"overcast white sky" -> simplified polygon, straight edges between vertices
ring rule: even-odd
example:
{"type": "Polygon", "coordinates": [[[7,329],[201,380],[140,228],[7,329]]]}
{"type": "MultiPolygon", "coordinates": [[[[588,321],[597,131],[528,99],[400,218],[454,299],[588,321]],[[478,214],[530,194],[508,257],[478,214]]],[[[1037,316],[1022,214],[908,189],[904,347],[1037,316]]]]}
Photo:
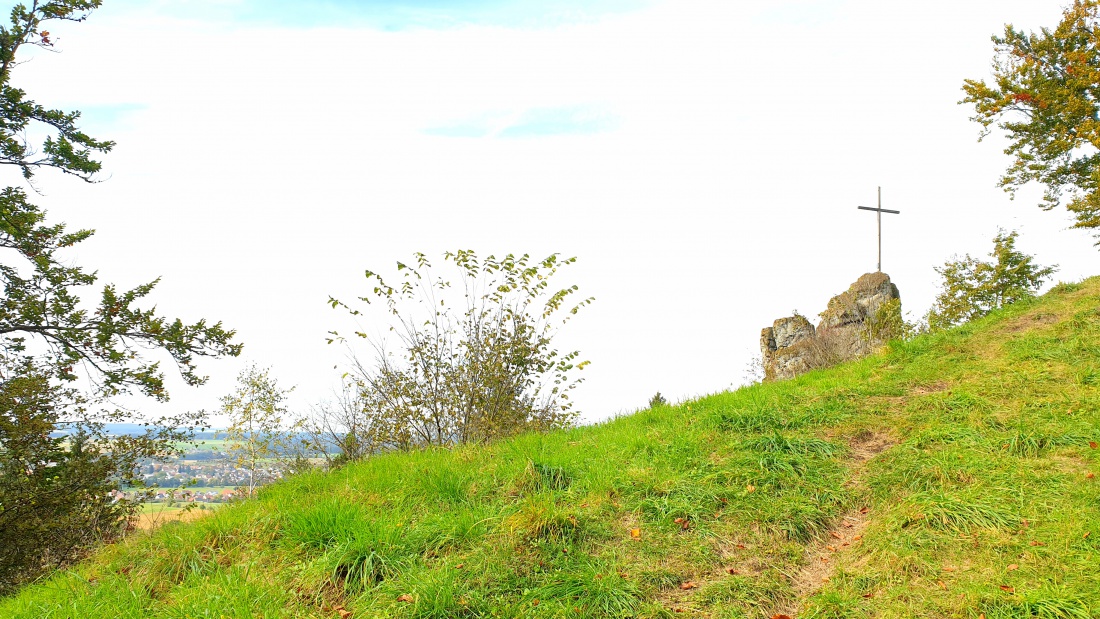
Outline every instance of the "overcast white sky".
{"type": "Polygon", "coordinates": [[[995,184],[1008,161],[997,138],[980,143],[966,107],[957,105],[963,78],[988,76],[993,35],[1008,21],[1028,30],[1057,24],[1062,2],[1027,0],[894,2],[870,1],[580,1],[531,2],[418,0],[354,2],[108,0],[86,23],[51,26],[60,54],[40,53],[14,72],[14,83],[42,104],[84,110],[87,131],[119,143],[105,161],[109,179],[95,186],[44,173],[39,201],[58,220],[98,231],[72,258],[125,287],[163,276],[155,301],[165,314],[225,321],[246,345],[242,359],[204,363],[213,380],[202,389],[175,388],[172,407],[215,409],[246,360],[270,366],[283,383],[296,386],[294,406],[305,409],[337,386],[346,352],[324,342],[327,331],[348,326],[325,300],[365,292],[363,269],[384,270],[418,250],[436,256],[448,249],[578,256],[560,283],[576,283],[597,301],[570,323],[557,344],[592,361],[575,399],[589,422],[641,407],[657,389],[674,401],[739,385],[763,327],[794,309],[811,316],[861,274],[875,269],[875,220],[855,206],[872,204],[880,184],[885,207],[903,212],[885,219],[883,268],[899,286],[906,311],[921,316],[935,296],[935,267],[957,253],[986,254],[998,227],[1020,230],[1020,247],[1070,281],[1100,272],[1100,254],[1062,211],[1040,212],[1037,188],[1011,201],[995,184]]]}

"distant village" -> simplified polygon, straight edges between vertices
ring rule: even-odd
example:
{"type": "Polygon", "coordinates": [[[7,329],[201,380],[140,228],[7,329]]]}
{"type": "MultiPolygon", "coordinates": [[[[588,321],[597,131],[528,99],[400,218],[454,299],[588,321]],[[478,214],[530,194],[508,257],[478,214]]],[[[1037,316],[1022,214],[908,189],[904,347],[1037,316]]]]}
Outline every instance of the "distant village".
{"type": "MultiPolygon", "coordinates": [[[[230,501],[237,497],[239,487],[249,485],[249,471],[239,467],[231,459],[209,451],[186,454],[175,462],[165,463],[150,461],[143,463],[138,469],[145,486],[154,490],[147,500],[153,502],[186,502],[219,503],[230,501]]],[[[257,486],[282,479],[284,472],[276,467],[257,469],[256,474],[257,486]]],[[[138,488],[122,493],[120,497],[134,498],[146,491],[138,488]]]]}

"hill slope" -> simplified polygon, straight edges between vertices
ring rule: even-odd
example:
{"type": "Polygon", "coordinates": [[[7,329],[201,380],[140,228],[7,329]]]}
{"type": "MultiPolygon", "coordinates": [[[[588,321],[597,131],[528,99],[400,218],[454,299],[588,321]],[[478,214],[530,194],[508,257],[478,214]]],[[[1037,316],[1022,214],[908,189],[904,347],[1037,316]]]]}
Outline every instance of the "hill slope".
{"type": "Polygon", "coordinates": [[[755,386],[566,432],[526,436],[488,447],[388,455],[327,474],[309,474],[264,490],[258,500],[233,506],[192,524],[171,525],[107,549],[80,566],[0,602],[2,617],[677,617],[865,617],[1100,617],[1100,466],[1100,278],[1092,278],[950,332],[894,345],[882,355],[781,383],[755,386]]]}

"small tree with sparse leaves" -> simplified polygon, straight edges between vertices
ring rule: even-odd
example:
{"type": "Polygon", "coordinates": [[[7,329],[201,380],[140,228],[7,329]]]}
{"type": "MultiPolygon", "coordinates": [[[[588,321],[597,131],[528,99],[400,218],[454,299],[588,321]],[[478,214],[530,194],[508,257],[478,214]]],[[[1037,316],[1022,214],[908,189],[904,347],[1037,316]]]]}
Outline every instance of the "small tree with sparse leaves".
{"type": "MultiPolygon", "coordinates": [[[[472,251],[445,252],[443,262],[457,272],[457,282],[437,275],[426,255],[416,253],[414,265],[396,264],[400,282],[393,287],[378,274],[367,270],[371,289],[358,300],[366,304],[379,303],[386,312],[373,318],[387,321],[398,345],[395,350],[381,337],[369,337],[365,329],[356,330],[355,336],[373,344],[373,359],[356,354],[354,370],[348,374],[359,390],[356,401],[368,420],[360,425],[365,434],[356,434],[356,441],[376,449],[405,449],[485,442],[527,431],[549,430],[569,425],[577,414],[568,395],[581,381],[572,374],[588,365],[576,351],[562,353],[552,345],[557,329],[593,299],[572,301],[578,286],[551,287],[558,270],[576,261],[553,255],[534,261],[528,255],[480,258],[472,251]]],[[[368,318],[367,310],[330,298],[333,308],[343,307],[360,320],[368,318]]],[[[331,341],[347,341],[334,332],[331,341]]]]}
{"type": "Polygon", "coordinates": [[[295,445],[295,437],[301,421],[292,421],[285,405],[288,396],[293,389],[282,389],[267,368],[259,368],[254,364],[249,366],[239,374],[236,387],[233,392],[223,397],[221,412],[229,418],[230,424],[224,432],[228,454],[238,466],[249,473],[247,492],[250,498],[260,483],[271,480],[264,476],[262,467],[266,463],[269,469],[278,468],[285,470],[295,445]]]}
{"type": "Polygon", "coordinates": [[[942,277],[941,289],[927,317],[928,327],[932,330],[939,330],[974,320],[1004,306],[1033,295],[1046,280],[1056,271],[1057,265],[1046,267],[1035,264],[1033,257],[1016,250],[1015,245],[1018,233],[1000,231],[994,239],[994,248],[990,255],[993,261],[982,261],[967,255],[963,258],[949,261],[934,270],[942,277]]]}

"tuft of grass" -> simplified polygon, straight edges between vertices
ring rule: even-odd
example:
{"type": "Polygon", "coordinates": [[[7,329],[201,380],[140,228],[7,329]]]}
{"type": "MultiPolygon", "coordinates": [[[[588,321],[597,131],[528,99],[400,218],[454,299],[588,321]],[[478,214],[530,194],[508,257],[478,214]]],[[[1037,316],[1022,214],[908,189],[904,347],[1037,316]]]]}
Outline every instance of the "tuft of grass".
{"type": "Polygon", "coordinates": [[[902,526],[920,525],[963,533],[970,533],[976,529],[1005,529],[1019,526],[1020,518],[1004,507],[1004,502],[996,498],[975,493],[970,496],[962,496],[937,492],[922,492],[909,497],[908,503],[911,507],[911,515],[902,526]]]}

